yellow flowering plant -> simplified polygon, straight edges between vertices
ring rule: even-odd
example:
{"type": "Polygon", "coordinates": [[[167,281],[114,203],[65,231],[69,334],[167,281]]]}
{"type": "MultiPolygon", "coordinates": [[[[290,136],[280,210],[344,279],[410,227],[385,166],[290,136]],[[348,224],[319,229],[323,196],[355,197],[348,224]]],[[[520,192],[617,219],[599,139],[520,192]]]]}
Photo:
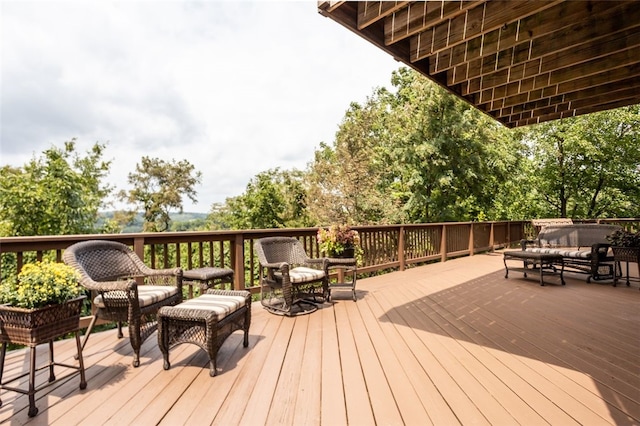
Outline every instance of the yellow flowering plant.
{"type": "Polygon", "coordinates": [[[0,287],[0,303],[9,304],[14,307],[33,309],[64,302],[84,294],[84,288],[79,285],[79,275],[77,271],[68,265],[47,261],[25,264],[16,279],[5,281],[0,287]]]}

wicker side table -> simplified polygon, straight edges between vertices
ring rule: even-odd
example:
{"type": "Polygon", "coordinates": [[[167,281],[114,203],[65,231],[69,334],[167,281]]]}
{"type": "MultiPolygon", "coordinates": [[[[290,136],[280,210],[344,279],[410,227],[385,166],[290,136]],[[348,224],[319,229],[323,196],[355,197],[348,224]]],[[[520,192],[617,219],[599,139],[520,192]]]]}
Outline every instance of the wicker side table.
{"type": "Polygon", "coordinates": [[[79,331],[79,321],[84,295],[61,304],[30,310],[2,305],[0,309],[0,388],[27,395],[29,400],[29,407],[28,416],[33,417],[38,413],[38,409],[35,405],[35,393],[52,384],[76,374],[80,375],[80,389],[86,389],[86,382],[79,331]],[[3,381],[4,365],[8,343],[23,345],[30,347],[30,368],[28,372],[3,381]],[[54,362],[54,339],[63,336],[69,333],[75,333],[77,352],[78,366],[54,362]],[[47,342],[49,346],[49,360],[47,364],[36,368],[36,348],[39,344],[47,342]],[[35,380],[36,372],[48,368],[49,372],[48,382],[37,386],[35,380]],[[7,385],[28,375],[29,382],[27,390],[7,385]],[[74,370],[57,378],[54,373],[54,366],[59,366],[74,370]]]}
{"type": "Polygon", "coordinates": [[[224,285],[228,284],[232,285],[234,276],[234,272],[231,268],[208,267],[202,267],[200,268],[192,269],[183,271],[183,285],[185,284],[189,285],[189,297],[193,299],[193,287],[191,284],[196,281],[199,286],[201,293],[204,293],[206,290],[218,285],[224,285]]]}
{"type": "Polygon", "coordinates": [[[247,291],[239,291],[210,289],[197,298],[190,299],[175,306],[168,306],[160,308],[158,315],[158,343],[164,359],[164,370],[170,369],[169,354],[169,349],[183,343],[195,344],[208,353],[210,361],[210,376],[216,376],[216,359],[218,351],[227,337],[237,330],[244,330],[244,336],[243,346],[248,347],[248,336],[251,319],[251,294],[247,291]]]}
{"type": "Polygon", "coordinates": [[[622,247],[614,246],[612,248],[614,256],[615,264],[614,281],[613,286],[617,286],[618,279],[622,276],[622,271],[621,262],[626,262],[626,285],[630,287],[630,281],[635,281],[640,282],[640,278],[630,277],[629,270],[629,263],[637,263],[640,273],[640,247],[622,247]]]}
{"type": "Polygon", "coordinates": [[[327,294],[327,301],[331,301],[331,293],[332,289],[345,290],[351,290],[353,300],[357,301],[356,292],[357,266],[357,262],[355,258],[328,258],[328,271],[336,270],[338,274],[337,282],[333,283],[329,283],[329,286],[327,294]],[[348,279],[350,274],[350,281],[348,279]]]}

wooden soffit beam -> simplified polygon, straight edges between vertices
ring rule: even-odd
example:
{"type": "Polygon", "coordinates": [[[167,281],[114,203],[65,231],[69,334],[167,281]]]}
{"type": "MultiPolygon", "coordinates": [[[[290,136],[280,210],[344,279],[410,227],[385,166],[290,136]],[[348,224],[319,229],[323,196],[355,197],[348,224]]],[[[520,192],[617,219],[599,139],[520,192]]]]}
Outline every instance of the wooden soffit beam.
{"type": "Polygon", "coordinates": [[[610,108],[614,105],[628,105],[636,101],[637,82],[640,78],[640,3],[632,0],[545,0],[457,0],[452,1],[394,2],[344,2],[330,10],[325,2],[319,3],[319,11],[340,23],[471,104],[510,127],[610,108]]]}

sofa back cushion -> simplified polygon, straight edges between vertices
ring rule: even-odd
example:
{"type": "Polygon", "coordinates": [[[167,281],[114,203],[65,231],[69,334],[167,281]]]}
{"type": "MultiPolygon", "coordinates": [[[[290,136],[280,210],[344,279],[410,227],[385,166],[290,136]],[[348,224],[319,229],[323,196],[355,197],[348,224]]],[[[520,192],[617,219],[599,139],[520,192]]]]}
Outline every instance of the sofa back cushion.
{"type": "Polygon", "coordinates": [[[617,225],[595,224],[572,224],[574,225],[554,226],[547,226],[542,229],[538,235],[538,239],[540,247],[587,247],[596,244],[608,243],[607,236],[618,230],[623,229],[617,225]]]}

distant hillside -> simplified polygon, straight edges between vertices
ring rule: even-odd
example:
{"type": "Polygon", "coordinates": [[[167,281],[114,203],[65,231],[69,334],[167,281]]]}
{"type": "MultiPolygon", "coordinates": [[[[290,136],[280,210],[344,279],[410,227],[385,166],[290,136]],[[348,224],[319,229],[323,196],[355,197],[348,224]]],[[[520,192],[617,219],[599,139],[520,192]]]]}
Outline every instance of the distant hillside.
{"type": "MultiPolygon", "coordinates": [[[[174,213],[170,214],[171,220],[171,231],[181,231],[202,229],[208,214],[202,213],[182,212],[184,213],[174,213]]],[[[133,233],[142,232],[143,226],[143,215],[140,211],[137,215],[132,224],[123,229],[122,233],[133,233]]],[[[113,218],[115,212],[111,211],[100,212],[97,224],[99,228],[105,220],[113,218]]]]}

